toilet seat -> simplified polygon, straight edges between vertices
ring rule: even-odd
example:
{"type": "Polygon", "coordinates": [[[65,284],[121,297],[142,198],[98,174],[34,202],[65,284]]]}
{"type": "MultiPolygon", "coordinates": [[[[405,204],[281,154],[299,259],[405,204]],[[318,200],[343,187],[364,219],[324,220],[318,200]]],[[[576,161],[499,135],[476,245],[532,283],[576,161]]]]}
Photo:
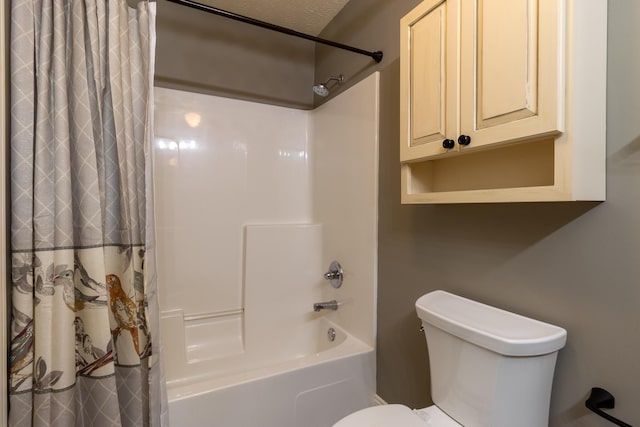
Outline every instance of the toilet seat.
{"type": "Polygon", "coordinates": [[[442,411],[436,405],[419,410],[414,411],[406,406],[397,404],[390,404],[371,407],[356,412],[349,415],[336,423],[333,427],[463,427],[456,422],[442,411]]]}

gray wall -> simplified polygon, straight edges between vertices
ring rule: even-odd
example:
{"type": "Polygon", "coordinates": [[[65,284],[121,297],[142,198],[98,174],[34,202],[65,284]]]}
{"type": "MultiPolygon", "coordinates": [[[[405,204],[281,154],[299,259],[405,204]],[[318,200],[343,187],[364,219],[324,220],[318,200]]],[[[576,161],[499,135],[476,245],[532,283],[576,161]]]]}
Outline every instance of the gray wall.
{"type": "Polygon", "coordinates": [[[640,39],[640,2],[633,0],[609,1],[608,154],[608,200],[601,204],[588,203],[436,206],[400,206],[399,136],[399,19],[420,0],[352,0],[320,35],[369,50],[383,50],[386,58],[378,65],[369,58],[322,46],[314,48],[313,44],[190,10],[159,0],[156,85],[306,109],[325,100],[311,95],[310,84],[342,72],[347,82],[331,91],[334,96],[376,70],[381,70],[378,355],[378,392],[385,400],[421,407],[430,403],[426,347],[413,306],[416,298],[432,289],[443,289],[563,326],[568,330],[570,340],[558,359],[552,402],[552,426],[610,426],[586,411],[583,402],[592,386],[603,386],[616,395],[617,408],[611,412],[633,424],[640,424],[640,362],[640,152],[640,52],[634,42],[640,39]]]}
{"type": "Polygon", "coordinates": [[[348,78],[341,91],[377,69],[381,71],[378,342],[378,394],[385,400],[420,407],[430,404],[429,383],[426,347],[413,306],[417,297],[434,289],[442,289],[562,326],[568,330],[568,342],[558,358],[552,398],[551,426],[606,426],[611,424],[589,413],[583,405],[591,386],[605,387],[616,396],[616,409],[610,412],[632,424],[640,424],[640,188],[640,52],[636,43],[640,38],[640,2],[633,0],[609,1],[608,115],[607,150],[607,201],[603,203],[552,203],[428,206],[400,206],[399,131],[399,89],[398,34],[400,17],[419,2],[415,0],[361,0],[351,1],[320,35],[367,49],[384,49],[385,59],[377,66],[366,58],[323,48],[317,48],[316,77],[343,72],[348,78]]]}
{"type": "Polygon", "coordinates": [[[155,84],[159,86],[303,109],[311,109],[313,97],[312,87],[314,68],[314,43],[274,32],[160,0],[158,2],[156,65],[155,84]]]}

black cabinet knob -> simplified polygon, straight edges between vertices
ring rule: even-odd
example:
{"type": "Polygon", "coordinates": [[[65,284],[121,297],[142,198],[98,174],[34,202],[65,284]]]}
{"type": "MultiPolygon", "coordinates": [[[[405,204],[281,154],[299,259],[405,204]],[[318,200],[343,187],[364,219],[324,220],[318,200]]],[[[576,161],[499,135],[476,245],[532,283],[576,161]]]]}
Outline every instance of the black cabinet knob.
{"type": "Polygon", "coordinates": [[[460,135],[458,139],[458,144],[465,146],[469,145],[471,142],[471,137],[467,135],[460,135]]]}
{"type": "Polygon", "coordinates": [[[442,143],[443,148],[447,149],[451,149],[454,148],[455,144],[455,141],[451,139],[444,139],[442,143]]]}

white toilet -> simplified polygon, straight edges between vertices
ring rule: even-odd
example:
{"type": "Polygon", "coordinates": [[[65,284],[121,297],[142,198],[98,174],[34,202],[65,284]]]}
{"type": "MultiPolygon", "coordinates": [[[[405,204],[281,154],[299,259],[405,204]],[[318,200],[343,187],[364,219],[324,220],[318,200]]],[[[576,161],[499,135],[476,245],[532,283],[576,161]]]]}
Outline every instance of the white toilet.
{"type": "Polygon", "coordinates": [[[442,291],[435,291],[418,298],[416,308],[423,325],[429,352],[433,406],[414,411],[403,405],[384,405],[363,409],[340,420],[333,427],[460,427],[547,427],[551,389],[557,353],[566,343],[566,331],[562,328],[505,311],[442,291]]]}

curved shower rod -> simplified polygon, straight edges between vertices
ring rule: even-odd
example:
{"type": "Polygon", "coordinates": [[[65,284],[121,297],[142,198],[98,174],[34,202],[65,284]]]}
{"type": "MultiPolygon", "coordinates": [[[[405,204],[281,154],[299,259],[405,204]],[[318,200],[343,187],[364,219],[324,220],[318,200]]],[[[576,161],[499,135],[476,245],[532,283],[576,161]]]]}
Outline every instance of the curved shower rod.
{"type": "Polygon", "coordinates": [[[371,57],[378,63],[383,59],[383,51],[368,51],[351,46],[299,32],[295,30],[245,16],[203,4],[190,0],[165,0],[173,3],[193,8],[202,11],[249,24],[285,34],[305,39],[363,55],[371,57]]]}

